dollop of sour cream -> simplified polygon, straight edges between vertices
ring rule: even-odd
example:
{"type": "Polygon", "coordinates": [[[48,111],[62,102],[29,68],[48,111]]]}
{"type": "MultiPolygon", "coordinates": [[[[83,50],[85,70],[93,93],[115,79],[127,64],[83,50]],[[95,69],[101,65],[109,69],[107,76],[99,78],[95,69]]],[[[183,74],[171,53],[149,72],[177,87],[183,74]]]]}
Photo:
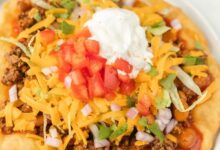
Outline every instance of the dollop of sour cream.
{"type": "Polygon", "coordinates": [[[125,9],[115,8],[110,8],[97,11],[90,20],[86,22],[85,26],[89,26],[88,27],[92,35],[91,39],[98,41],[100,45],[100,56],[106,58],[108,64],[113,64],[117,58],[122,58],[130,63],[133,67],[133,71],[129,74],[131,78],[135,78],[141,70],[148,71],[150,70],[151,59],[153,56],[151,52],[148,48],[148,42],[145,33],[145,29],[140,25],[140,21],[137,15],[133,12],[125,9]]]}

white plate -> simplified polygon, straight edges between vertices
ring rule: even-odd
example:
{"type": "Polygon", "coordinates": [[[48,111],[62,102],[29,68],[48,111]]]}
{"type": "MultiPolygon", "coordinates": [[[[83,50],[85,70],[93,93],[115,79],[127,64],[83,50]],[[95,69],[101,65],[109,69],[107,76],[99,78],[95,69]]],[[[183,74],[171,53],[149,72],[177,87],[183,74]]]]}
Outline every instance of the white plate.
{"type": "MultiPolygon", "coordinates": [[[[191,5],[188,1],[184,0],[165,0],[181,8],[197,25],[205,35],[209,43],[209,46],[212,53],[214,57],[215,57],[219,64],[220,64],[220,40],[217,35],[206,20],[198,11],[198,10],[191,5]]],[[[220,150],[220,133],[216,141],[216,144],[214,150],[220,150]]],[[[4,1],[0,0],[0,4],[4,1]]]]}
{"type": "MultiPolygon", "coordinates": [[[[210,49],[213,55],[220,65],[220,40],[217,35],[211,27],[209,23],[206,20],[199,12],[198,10],[189,3],[189,1],[183,0],[165,0],[181,8],[187,15],[189,17],[193,20],[205,35],[207,40],[208,40],[209,46],[210,49]]],[[[216,141],[216,144],[214,150],[220,150],[220,133],[216,141]]]]}

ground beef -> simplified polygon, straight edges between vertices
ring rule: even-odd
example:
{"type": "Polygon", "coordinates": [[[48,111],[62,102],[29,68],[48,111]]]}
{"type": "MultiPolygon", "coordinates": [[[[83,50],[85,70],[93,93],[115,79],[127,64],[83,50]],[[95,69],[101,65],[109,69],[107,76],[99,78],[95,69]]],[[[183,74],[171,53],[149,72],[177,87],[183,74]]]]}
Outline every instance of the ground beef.
{"type": "Polygon", "coordinates": [[[23,112],[25,113],[29,113],[32,112],[32,108],[28,105],[27,104],[23,104],[19,109],[23,112]]]}
{"type": "Polygon", "coordinates": [[[35,20],[34,19],[29,17],[28,12],[22,12],[18,17],[19,24],[21,29],[23,30],[27,28],[32,26],[33,24],[34,26],[35,20]]]}
{"type": "Polygon", "coordinates": [[[23,82],[23,78],[25,77],[25,74],[29,67],[28,66],[25,62],[24,62],[19,58],[21,57],[23,52],[22,51],[20,48],[16,47],[17,48],[12,49],[6,57],[9,64],[9,65],[6,69],[2,78],[2,83],[5,85],[10,86],[14,84],[19,84],[23,82]]]}
{"type": "Polygon", "coordinates": [[[158,140],[156,140],[150,145],[152,146],[151,150],[176,150],[177,146],[177,144],[172,142],[173,141],[171,141],[167,139],[166,140],[165,138],[164,143],[162,143],[158,140]]]}
{"type": "Polygon", "coordinates": [[[175,84],[177,87],[178,91],[182,91],[187,97],[187,102],[190,103],[197,97],[197,94],[195,93],[184,85],[179,79],[177,79],[175,80],[175,84]]]}
{"type": "Polygon", "coordinates": [[[32,5],[29,0],[21,0],[23,1],[18,1],[17,4],[18,7],[21,12],[25,12],[30,10],[32,7],[32,5]]]}
{"type": "Polygon", "coordinates": [[[0,129],[3,134],[11,134],[13,132],[13,128],[11,127],[6,127],[5,122],[5,118],[0,118],[0,129]]]}
{"type": "Polygon", "coordinates": [[[207,74],[209,75],[206,77],[195,77],[194,79],[195,83],[199,86],[202,91],[203,91],[212,83],[213,79],[213,78],[212,74],[208,72],[207,74]]]}

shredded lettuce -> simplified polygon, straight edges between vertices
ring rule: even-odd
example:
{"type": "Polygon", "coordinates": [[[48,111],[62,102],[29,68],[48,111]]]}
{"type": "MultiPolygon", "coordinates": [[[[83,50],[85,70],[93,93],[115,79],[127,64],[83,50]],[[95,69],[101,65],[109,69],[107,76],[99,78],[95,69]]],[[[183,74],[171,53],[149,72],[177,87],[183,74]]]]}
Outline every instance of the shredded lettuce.
{"type": "Polygon", "coordinates": [[[204,99],[207,95],[207,91],[203,92],[194,103],[187,108],[185,109],[183,104],[179,96],[177,88],[174,83],[173,85],[170,91],[169,91],[171,99],[176,108],[181,112],[186,112],[191,110],[195,108],[196,106],[197,105],[203,102],[204,99]]]}
{"type": "Polygon", "coordinates": [[[156,100],[156,105],[157,109],[162,109],[163,108],[170,107],[171,103],[171,99],[169,93],[169,91],[168,90],[164,90],[163,95],[163,97],[157,97],[156,100]]]}
{"type": "Polygon", "coordinates": [[[32,3],[42,8],[46,9],[50,9],[54,8],[54,7],[43,0],[31,0],[32,3]]]}
{"type": "Polygon", "coordinates": [[[180,81],[188,88],[194,92],[198,95],[201,96],[202,94],[202,93],[199,87],[198,86],[189,75],[180,68],[181,67],[176,66],[172,68],[177,72],[177,76],[180,81]]]}
{"type": "Polygon", "coordinates": [[[27,57],[30,57],[31,53],[30,55],[30,52],[26,46],[20,42],[19,42],[16,40],[12,38],[4,37],[0,37],[0,39],[1,41],[13,44],[20,48],[25,54],[27,57]]]}
{"type": "Polygon", "coordinates": [[[159,83],[160,83],[160,84],[163,88],[168,90],[171,89],[172,84],[174,81],[176,77],[176,74],[170,74],[165,78],[161,79],[159,83]]]}
{"type": "Polygon", "coordinates": [[[148,31],[154,35],[159,36],[165,33],[171,29],[170,27],[167,27],[164,21],[160,21],[162,22],[159,22],[147,28],[147,32],[148,31]]]}

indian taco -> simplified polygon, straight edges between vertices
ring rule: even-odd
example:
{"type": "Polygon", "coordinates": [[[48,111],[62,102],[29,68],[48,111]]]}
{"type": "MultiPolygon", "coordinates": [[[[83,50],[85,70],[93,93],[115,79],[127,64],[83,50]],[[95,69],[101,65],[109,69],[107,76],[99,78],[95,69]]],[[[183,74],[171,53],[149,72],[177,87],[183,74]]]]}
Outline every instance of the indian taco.
{"type": "Polygon", "coordinates": [[[220,115],[219,68],[210,54],[206,40],[201,32],[181,10],[161,0],[126,0],[122,1],[110,0],[46,0],[7,0],[1,9],[0,44],[0,138],[0,150],[43,150],[49,149],[70,150],[74,149],[79,150],[109,149],[116,150],[139,149],[148,150],[211,150],[220,124],[220,115]]]}

